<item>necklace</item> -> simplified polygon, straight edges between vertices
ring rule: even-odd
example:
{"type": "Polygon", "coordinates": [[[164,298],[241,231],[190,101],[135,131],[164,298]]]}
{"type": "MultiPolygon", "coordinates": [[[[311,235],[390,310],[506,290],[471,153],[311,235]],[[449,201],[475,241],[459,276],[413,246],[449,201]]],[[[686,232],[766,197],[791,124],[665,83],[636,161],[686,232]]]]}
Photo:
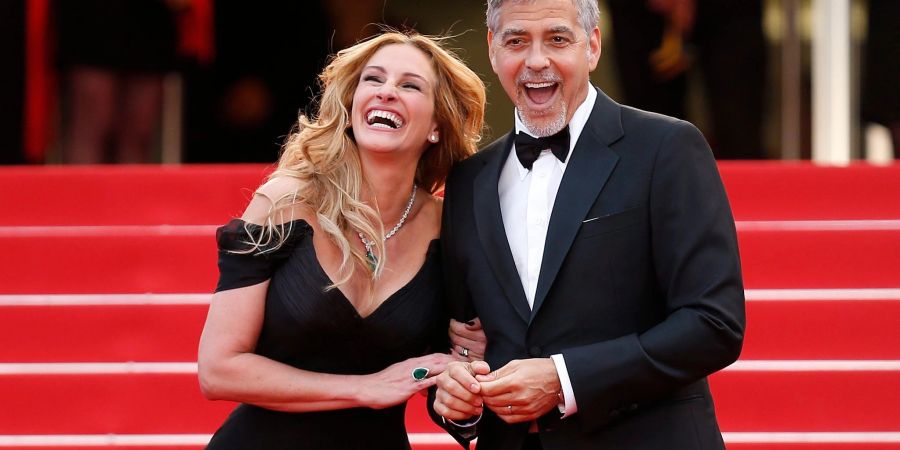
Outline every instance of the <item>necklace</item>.
{"type": "MultiPolygon", "coordinates": [[[[408,216],[414,203],[417,186],[414,182],[412,191],[406,206],[397,224],[385,234],[383,241],[386,241],[394,235],[403,225],[408,217],[408,216]]],[[[357,232],[359,238],[365,247],[366,251],[366,258],[369,264],[370,268],[374,271],[378,261],[376,256],[372,250],[375,242],[366,239],[361,232],[357,232]]]]}

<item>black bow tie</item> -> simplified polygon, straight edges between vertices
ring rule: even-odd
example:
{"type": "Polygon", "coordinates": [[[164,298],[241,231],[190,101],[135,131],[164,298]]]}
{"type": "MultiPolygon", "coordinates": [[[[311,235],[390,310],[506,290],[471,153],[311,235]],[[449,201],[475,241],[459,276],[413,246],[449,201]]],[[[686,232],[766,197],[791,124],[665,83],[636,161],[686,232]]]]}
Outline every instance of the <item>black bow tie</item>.
{"type": "Polygon", "coordinates": [[[524,168],[531,170],[534,163],[544,149],[549,149],[561,162],[565,162],[569,151],[569,131],[567,126],[559,132],[551,136],[539,138],[533,137],[523,132],[518,132],[515,137],[515,144],[517,157],[524,168]]]}

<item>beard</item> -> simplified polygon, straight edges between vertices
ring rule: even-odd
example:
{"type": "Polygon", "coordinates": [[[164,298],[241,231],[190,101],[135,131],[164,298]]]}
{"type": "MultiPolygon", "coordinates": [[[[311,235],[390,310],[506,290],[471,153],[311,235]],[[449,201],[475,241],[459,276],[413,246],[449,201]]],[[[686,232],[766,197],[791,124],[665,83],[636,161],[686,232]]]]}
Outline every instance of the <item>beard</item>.
{"type": "Polygon", "coordinates": [[[558,103],[540,112],[531,111],[525,98],[527,90],[525,82],[552,82],[557,83],[556,89],[561,90],[561,77],[551,72],[537,72],[526,69],[517,78],[516,82],[518,89],[515,105],[520,119],[530,132],[537,137],[545,137],[553,135],[559,132],[567,125],[566,121],[568,106],[563,99],[559,98],[558,103]]]}
{"type": "Polygon", "coordinates": [[[546,137],[554,135],[563,129],[567,125],[566,121],[567,113],[567,105],[563,102],[550,108],[550,109],[539,114],[531,113],[532,114],[522,113],[529,111],[524,100],[520,98],[516,103],[520,119],[529,131],[536,137],[546,137]]]}

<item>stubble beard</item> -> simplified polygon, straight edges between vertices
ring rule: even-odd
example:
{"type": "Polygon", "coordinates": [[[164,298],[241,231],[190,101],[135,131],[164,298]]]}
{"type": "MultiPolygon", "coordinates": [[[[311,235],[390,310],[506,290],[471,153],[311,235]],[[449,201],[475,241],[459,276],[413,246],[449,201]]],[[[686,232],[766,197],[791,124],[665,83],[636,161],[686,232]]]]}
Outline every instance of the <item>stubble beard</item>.
{"type": "MultiPolygon", "coordinates": [[[[528,80],[533,81],[548,81],[560,83],[562,78],[551,72],[535,72],[527,69],[517,77],[517,97],[515,103],[519,113],[519,118],[528,129],[536,137],[545,137],[553,135],[559,132],[567,125],[566,120],[568,110],[566,102],[557,100],[558,104],[552,106],[546,110],[538,112],[531,111],[528,107],[524,83],[528,80]],[[534,119],[545,119],[538,123],[534,119]]],[[[556,88],[562,89],[561,85],[556,88]]]]}
{"type": "Polygon", "coordinates": [[[530,132],[537,137],[544,137],[551,136],[559,132],[566,126],[567,106],[564,102],[545,111],[538,114],[525,114],[528,111],[526,102],[522,99],[518,99],[516,106],[520,113],[519,115],[520,119],[530,132]],[[542,120],[540,124],[532,120],[533,117],[546,117],[548,116],[554,116],[547,121],[542,120]]]}

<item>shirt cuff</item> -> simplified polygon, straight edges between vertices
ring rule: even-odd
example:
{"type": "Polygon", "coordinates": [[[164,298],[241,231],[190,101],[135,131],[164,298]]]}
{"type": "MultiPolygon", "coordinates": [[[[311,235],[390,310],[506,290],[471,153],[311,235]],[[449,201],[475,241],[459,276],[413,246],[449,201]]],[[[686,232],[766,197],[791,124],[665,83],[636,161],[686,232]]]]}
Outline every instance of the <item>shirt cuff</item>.
{"type": "Polygon", "coordinates": [[[482,416],[480,413],[478,416],[474,416],[470,418],[463,422],[457,422],[450,419],[447,419],[442,416],[443,420],[455,426],[463,428],[471,427],[477,424],[480,420],[482,416]]]}
{"type": "Polygon", "coordinates": [[[477,434],[477,428],[474,427],[481,419],[483,415],[479,413],[479,415],[468,419],[462,423],[447,419],[442,416],[441,417],[445,424],[448,424],[454,428],[456,433],[457,434],[464,439],[473,439],[477,434]]]}
{"type": "Polygon", "coordinates": [[[563,403],[558,407],[563,419],[564,418],[571,416],[577,412],[577,406],[573,390],[564,359],[562,354],[555,354],[550,356],[554,364],[561,384],[563,396],[563,403]]]}

